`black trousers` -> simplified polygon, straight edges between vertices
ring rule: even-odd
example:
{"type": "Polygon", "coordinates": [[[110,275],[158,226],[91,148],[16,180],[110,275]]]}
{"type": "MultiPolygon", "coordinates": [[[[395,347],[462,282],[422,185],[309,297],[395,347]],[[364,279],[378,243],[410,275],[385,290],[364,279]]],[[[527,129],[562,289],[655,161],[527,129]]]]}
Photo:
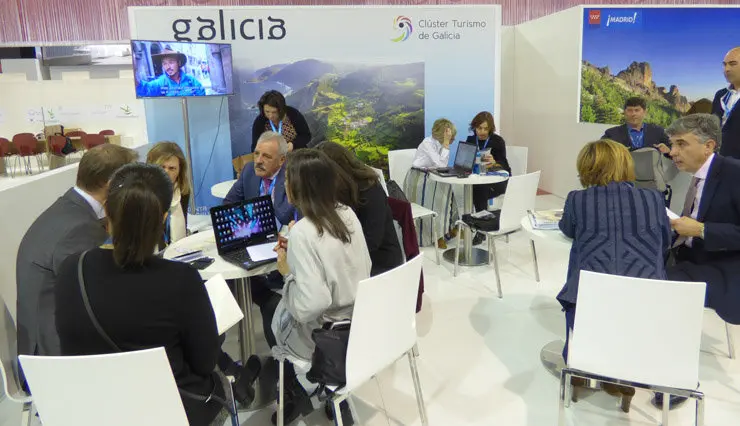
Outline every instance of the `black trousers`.
{"type": "Polygon", "coordinates": [[[492,198],[497,197],[505,193],[507,185],[507,181],[486,185],[473,185],[473,204],[476,212],[477,211],[487,210],[488,200],[492,198]]]}

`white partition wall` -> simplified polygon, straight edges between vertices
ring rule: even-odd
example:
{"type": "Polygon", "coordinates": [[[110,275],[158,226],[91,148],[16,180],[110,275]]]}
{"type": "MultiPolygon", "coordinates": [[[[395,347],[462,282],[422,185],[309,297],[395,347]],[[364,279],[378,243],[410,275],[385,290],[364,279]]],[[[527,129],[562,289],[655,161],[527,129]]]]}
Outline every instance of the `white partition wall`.
{"type": "Polygon", "coordinates": [[[0,293],[8,305],[12,315],[15,319],[16,281],[16,258],[19,245],[24,235],[35,219],[57,199],[75,184],[78,163],[24,179],[16,185],[4,185],[4,189],[0,189],[0,209],[2,209],[2,220],[0,220],[0,282],[0,293]]]}

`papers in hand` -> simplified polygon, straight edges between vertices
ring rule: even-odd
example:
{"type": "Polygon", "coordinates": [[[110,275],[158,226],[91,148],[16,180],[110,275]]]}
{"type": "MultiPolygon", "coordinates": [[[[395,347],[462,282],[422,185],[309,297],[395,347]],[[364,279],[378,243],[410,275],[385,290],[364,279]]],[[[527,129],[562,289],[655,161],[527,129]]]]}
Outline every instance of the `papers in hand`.
{"type": "Polygon", "coordinates": [[[670,220],[674,220],[680,218],[680,216],[675,213],[668,208],[666,208],[666,212],[668,217],[670,220]]]}
{"type": "Polygon", "coordinates": [[[277,253],[273,250],[275,246],[274,242],[266,243],[253,246],[249,246],[246,248],[248,253],[250,257],[253,262],[258,262],[270,259],[277,259],[277,253]]]}
{"type": "Polygon", "coordinates": [[[229,329],[240,321],[244,316],[237,302],[231,292],[221,273],[206,281],[205,286],[216,318],[216,322],[219,336],[229,329]]]}
{"type": "Polygon", "coordinates": [[[563,209],[556,209],[554,210],[529,211],[529,216],[533,229],[548,230],[557,230],[559,222],[563,214],[563,209]]]}

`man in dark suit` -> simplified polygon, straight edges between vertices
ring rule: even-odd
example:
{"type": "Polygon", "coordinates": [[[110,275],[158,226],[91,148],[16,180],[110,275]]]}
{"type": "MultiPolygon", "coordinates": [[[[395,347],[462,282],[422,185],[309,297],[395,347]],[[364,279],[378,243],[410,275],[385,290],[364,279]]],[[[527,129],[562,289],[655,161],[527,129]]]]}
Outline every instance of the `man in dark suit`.
{"type": "MultiPolygon", "coordinates": [[[[693,175],[680,218],[671,221],[671,225],[677,235],[671,251],[676,263],[666,269],[668,279],[674,281],[707,282],[705,306],[714,309],[723,320],[735,324],[740,324],[740,184],[740,161],[716,153],[720,147],[722,134],[718,117],[708,114],[694,114],[676,120],[667,130],[672,142],[671,155],[678,168],[693,175]]],[[[681,402],[680,398],[671,397],[671,407],[681,402]]],[[[662,397],[656,397],[654,403],[662,407],[662,397]]]]}
{"type": "Polygon", "coordinates": [[[107,193],[109,179],[118,168],[137,159],[136,151],[110,144],[105,144],[88,150],[80,160],[75,186],[69,190],[37,218],[26,233],[19,246],[16,269],[18,348],[18,354],[53,356],[60,355],[60,345],[55,323],[55,286],[60,265],[70,255],[97,247],[104,243],[108,237],[104,221],[105,216],[104,205],[107,193]]]}
{"type": "MultiPolygon", "coordinates": [[[[280,225],[287,225],[292,221],[297,220],[299,216],[296,208],[289,203],[285,187],[285,164],[288,147],[286,140],[280,133],[268,131],[261,134],[255,147],[254,154],[254,162],[245,166],[236,182],[228,193],[224,200],[224,204],[230,204],[265,195],[271,195],[277,219],[280,225]]],[[[272,318],[280,298],[274,290],[282,288],[282,276],[275,272],[265,276],[252,277],[250,281],[253,302],[260,307],[263,320],[263,330],[267,341],[271,348],[276,342],[271,327],[272,318]]]]}
{"type": "Polygon", "coordinates": [[[652,124],[644,123],[647,105],[644,99],[637,97],[631,97],[625,102],[624,109],[625,124],[607,129],[601,139],[610,139],[625,145],[628,149],[633,150],[648,147],[655,147],[659,149],[664,153],[668,152],[669,139],[662,127],[652,124]]]}
{"type": "Polygon", "coordinates": [[[740,159],[740,108],[735,108],[740,98],[740,46],[730,50],[726,55],[723,62],[725,79],[729,82],[729,86],[718,91],[715,95],[712,107],[712,114],[716,115],[720,119],[722,126],[722,141],[720,154],[726,157],[731,157],[740,159]]]}

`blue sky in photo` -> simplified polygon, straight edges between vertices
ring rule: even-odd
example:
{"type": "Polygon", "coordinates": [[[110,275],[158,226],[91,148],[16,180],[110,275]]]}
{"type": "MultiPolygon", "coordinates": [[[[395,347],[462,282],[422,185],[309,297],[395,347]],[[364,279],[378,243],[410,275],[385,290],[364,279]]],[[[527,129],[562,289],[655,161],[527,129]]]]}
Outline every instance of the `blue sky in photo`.
{"type": "Polygon", "coordinates": [[[722,60],[729,49],[740,45],[740,8],[593,8],[584,10],[582,59],[598,67],[608,66],[614,75],[628,67],[633,61],[650,63],[653,73],[653,81],[659,86],[677,85],[680,92],[692,102],[702,97],[712,99],[717,90],[727,85],[723,75],[722,60]],[[609,16],[633,17],[636,11],[638,15],[634,23],[627,22],[606,24],[609,16]],[[601,10],[601,25],[589,25],[589,10],[601,10]]]}

